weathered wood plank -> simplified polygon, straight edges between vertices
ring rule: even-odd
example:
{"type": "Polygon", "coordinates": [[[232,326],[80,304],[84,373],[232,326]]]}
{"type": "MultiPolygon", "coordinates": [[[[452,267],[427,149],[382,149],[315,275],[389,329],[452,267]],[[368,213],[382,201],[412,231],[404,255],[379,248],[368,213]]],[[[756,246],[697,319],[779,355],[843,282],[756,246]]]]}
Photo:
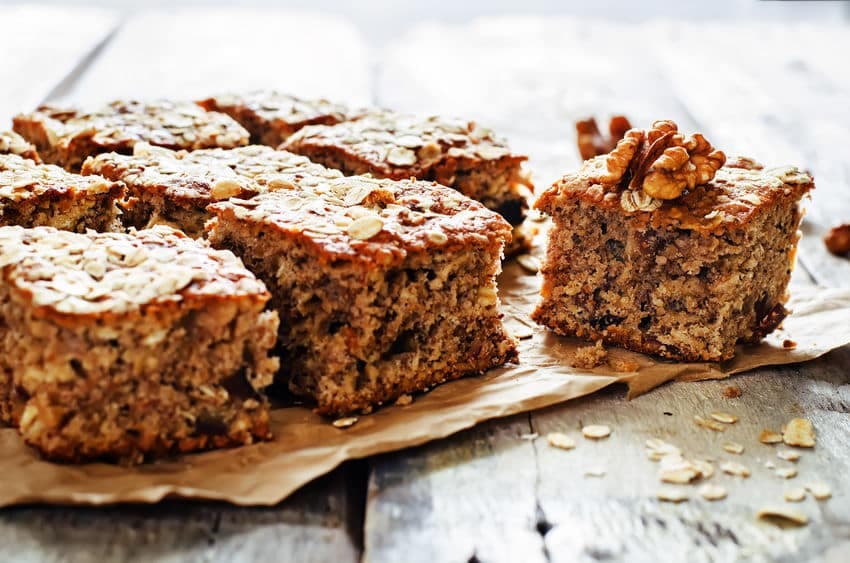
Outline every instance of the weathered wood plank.
{"type": "MultiPolygon", "coordinates": [[[[59,99],[90,103],[122,96],[143,97],[169,96],[190,99],[224,90],[275,87],[307,96],[322,95],[358,103],[370,100],[369,65],[363,41],[352,27],[334,18],[269,11],[190,11],[144,14],[129,20],[91,65],[56,93],[59,99]],[[311,39],[317,32],[330,33],[347,47],[343,50],[311,39]]],[[[33,561],[175,561],[245,561],[282,559],[297,561],[358,561],[361,548],[362,511],[367,477],[359,464],[348,465],[302,490],[279,506],[261,509],[237,508],[219,504],[170,502],[162,505],[98,509],[38,507],[0,511],[0,560],[33,561]]],[[[57,47],[41,36],[37,39],[57,47]]]]}
{"type": "MultiPolygon", "coordinates": [[[[609,392],[529,415],[533,430],[541,435],[531,448],[517,436],[516,420],[490,423],[486,434],[466,433],[412,452],[384,456],[373,461],[364,543],[367,560],[393,559],[404,544],[427,547],[409,551],[408,560],[468,559],[471,545],[488,544],[491,560],[517,549],[529,527],[528,507],[495,538],[487,532],[493,525],[505,528],[504,515],[516,510],[515,489],[527,490],[529,480],[534,482],[535,520],[546,544],[543,553],[550,560],[728,560],[745,557],[801,559],[821,554],[848,533],[843,509],[849,494],[839,478],[849,462],[840,443],[847,438],[847,400],[843,397],[850,351],[842,350],[806,366],[763,370],[725,382],[672,385],[628,403],[619,391],[609,392]],[[754,521],[759,502],[782,501],[782,480],[769,475],[762,463],[775,454],[755,439],[763,426],[776,428],[793,416],[811,416],[821,434],[817,451],[800,461],[801,475],[829,480],[837,493],[826,505],[803,504],[816,523],[802,531],[783,532],[754,521]],[[668,506],[655,499],[657,468],[643,454],[643,441],[655,436],[676,442],[687,453],[730,457],[719,445],[731,438],[747,445],[741,460],[750,465],[755,476],[743,483],[718,474],[712,480],[730,488],[730,499],[714,505],[696,499],[683,506],[668,506]],[[694,425],[691,417],[717,409],[738,413],[742,421],[720,436],[694,425]],[[430,515],[436,505],[476,520],[460,526],[464,542],[457,546],[441,533],[444,524],[430,515]],[[615,435],[599,444],[581,439],[579,426],[596,421],[611,424],[615,435]],[[566,452],[549,447],[543,436],[550,431],[568,431],[579,443],[577,450],[566,452]],[[722,390],[733,383],[744,391],[739,400],[724,399],[722,390]],[[474,463],[480,479],[454,478],[474,463]],[[510,486],[502,484],[505,467],[518,468],[510,486]],[[606,477],[585,477],[586,469],[606,469],[606,477]],[[446,458],[470,460],[454,467],[438,461],[446,458]],[[396,540],[387,540],[390,521],[394,525],[396,540]]],[[[471,116],[509,137],[513,147],[529,153],[537,184],[543,186],[578,163],[573,126],[577,118],[623,112],[641,124],[660,117],[674,118],[686,129],[709,129],[714,100],[705,95],[703,112],[681,102],[671,84],[670,69],[639,47],[654,27],[599,24],[578,20],[490,19],[463,26],[428,25],[417,28],[383,53],[377,90],[380,104],[412,110],[471,116]]],[[[744,140],[767,153],[763,159],[782,156],[778,147],[751,135],[744,140]]],[[[801,267],[795,273],[793,284],[809,284],[813,281],[801,267]]],[[[730,133],[716,142],[725,148],[730,133]]],[[[734,122],[720,122],[734,132],[734,122]]]]}
{"type": "Polygon", "coordinates": [[[4,85],[0,91],[0,129],[11,128],[11,117],[21,111],[28,111],[41,102],[86,56],[108,37],[118,24],[118,15],[106,10],[21,5],[14,6],[0,6],[0,32],[4,47],[0,60],[0,81],[4,85]]]}
{"type": "Polygon", "coordinates": [[[367,48],[357,30],[347,23],[334,17],[272,10],[189,9],[139,14],[125,24],[110,46],[61,98],[67,100],[90,103],[124,97],[146,98],[165,97],[194,99],[221,92],[274,88],[304,96],[322,96],[357,104],[369,102],[371,97],[370,72],[367,48]],[[334,38],[333,42],[317,41],[315,36],[321,33],[334,38]]]}

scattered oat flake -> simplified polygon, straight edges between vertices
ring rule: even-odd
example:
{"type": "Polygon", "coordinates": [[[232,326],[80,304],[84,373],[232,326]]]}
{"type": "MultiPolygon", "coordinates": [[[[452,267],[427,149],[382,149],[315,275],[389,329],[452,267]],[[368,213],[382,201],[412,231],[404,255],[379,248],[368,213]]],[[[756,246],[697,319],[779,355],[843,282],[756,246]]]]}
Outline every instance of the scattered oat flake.
{"type": "Polygon", "coordinates": [[[521,267],[530,273],[535,273],[539,271],[541,265],[539,259],[532,255],[524,254],[517,257],[517,261],[521,267]]]}
{"type": "Polygon", "coordinates": [[[783,495],[785,500],[789,502],[800,502],[804,500],[806,495],[806,490],[802,487],[793,487],[784,491],[783,495]]]}
{"type": "Polygon", "coordinates": [[[399,406],[405,406],[411,404],[413,401],[413,397],[409,394],[403,394],[396,399],[395,404],[399,406]]]}
{"type": "Polygon", "coordinates": [[[809,420],[801,418],[794,418],[787,424],[783,430],[782,439],[786,445],[802,447],[814,447],[815,443],[815,435],[813,425],[809,420]]]}
{"type": "Polygon", "coordinates": [[[694,416],[694,421],[697,425],[717,432],[721,432],[725,431],[725,426],[717,421],[709,419],[699,416],[694,416]]]}
{"type": "Polygon", "coordinates": [[[559,432],[548,433],[546,437],[549,444],[554,447],[567,450],[575,448],[575,441],[566,434],[559,432]]]}
{"type": "Polygon", "coordinates": [[[765,429],[760,433],[759,438],[759,442],[766,444],[773,444],[782,442],[783,438],[781,434],[765,429]]]}
{"type": "Polygon", "coordinates": [[[533,441],[539,437],[539,433],[533,432],[535,433],[527,433],[520,435],[520,439],[529,441],[533,441]]]}
{"type": "Polygon", "coordinates": [[[789,339],[787,339],[783,341],[782,345],[783,349],[788,350],[792,350],[796,349],[797,345],[798,344],[794,341],[789,339]]]}
{"type": "Polygon", "coordinates": [[[750,476],[750,471],[747,467],[742,464],[735,462],[729,461],[721,462],[720,466],[721,470],[725,473],[742,477],[746,478],[750,476]]]}
{"type": "Polygon", "coordinates": [[[808,522],[808,516],[788,507],[778,506],[768,506],[759,510],[756,515],[757,518],[772,523],[781,527],[794,526],[805,526],[808,522]]]}
{"type": "Polygon", "coordinates": [[[798,461],[801,457],[801,453],[793,450],[778,450],[777,453],[777,457],[784,460],[794,462],[798,461]]]}
{"type": "Polygon", "coordinates": [[[653,461],[659,461],[669,455],[674,455],[681,456],[680,448],[656,438],[646,440],[645,445],[645,450],[648,458],[653,461]]]}
{"type": "Polygon", "coordinates": [[[744,445],[734,442],[728,442],[723,444],[723,449],[728,452],[735,454],[739,454],[743,453],[744,449],[744,445]]]}
{"type": "Polygon", "coordinates": [[[764,466],[768,469],[774,469],[775,467],[775,463],[769,460],[767,460],[764,464],[764,466]]]}
{"type": "Polygon", "coordinates": [[[659,469],[659,477],[662,482],[678,484],[687,484],[694,480],[700,476],[700,471],[694,464],[687,460],[679,459],[670,463],[666,463],[659,469]]]}
{"type": "Polygon", "coordinates": [[[686,501],[688,500],[688,495],[683,489],[662,488],[657,491],[656,495],[659,500],[667,502],[672,502],[676,503],[686,501]]]}
{"type": "Polygon", "coordinates": [[[727,497],[727,492],[725,488],[719,485],[705,484],[698,489],[699,494],[705,499],[711,501],[721,500],[727,497]]]}
{"type": "Polygon", "coordinates": [[[714,472],[714,467],[709,461],[705,460],[693,460],[692,463],[698,470],[702,479],[709,479],[713,476],[714,472]]]}
{"type": "Polygon", "coordinates": [[[582,433],[586,438],[593,439],[603,439],[608,437],[611,433],[611,429],[606,425],[587,425],[582,428],[582,433]]]}
{"type": "Polygon", "coordinates": [[[346,428],[351,426],[358,422],[358,417],[343,417],[345,418],[340,418],[333,421],[332,425],[337,428],[346,428]]]}
{"type": "Polygon", "coordinates": [[[605,469],[601,468],[589,468],[584,471],[584,475],[588,477],[604,477],[607,473],[605,469]]]}
{"type": "Polygon", "coordinates": [[[797,469],[794,467],[782,467],[775,470],[776,475],[782,478],[787,479],[794,478],[797,474],[797,469]]]}
{"type": "Polygon", "coordinates": [[[830,486],[827,483],[819,481],[808,483],[805,487],[812,495],[815,499],[820,500],[825,500],[831,497],[832,494],[830,486]]]}
{"type": "Polygon", "coordinates": [[[727,424],[733,424],[738,421],[738,417],[732,414],[723,412],[711,412],[710,417],[716,421],[727,424]]]}

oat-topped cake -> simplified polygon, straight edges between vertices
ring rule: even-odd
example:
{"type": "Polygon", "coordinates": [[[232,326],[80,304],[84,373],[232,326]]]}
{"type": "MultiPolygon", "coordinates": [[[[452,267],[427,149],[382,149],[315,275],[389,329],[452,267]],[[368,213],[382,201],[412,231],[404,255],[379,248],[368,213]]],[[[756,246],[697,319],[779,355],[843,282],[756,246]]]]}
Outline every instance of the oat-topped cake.
{"type": "Polygon", "coordinates": [[[37,163],[41,162],[40,158],[34,146],[25,139],[13,131],[0,131],[0,155],[12,154],[35,161],[37,163]]]}
{"type": "MultiPolygon", "coordinates": [[[[347,175],[368,173],[376,177],[398,179],[414,178],[436,182],[456,189],[465,195],[500,213],[511,225],[518,226],[523,222],[532,185],[522,166],[527,157],[513,153],[504,141],[490,130],[465,120],[418,116],[375,110],[357,119],[332,126],[309,126],[291,136],[282,148],[307,156],[314,161],[340,170],[347,175]]],[[[517,229],[515,244],[525,247],[530,243],[522,229],[517,229]]]]}
{"type": "Polygon", "coordinates": [[[267,355],[275,340],[278,322],[277,313],[262,311],[269,297],[265,287],[229,252],[214,250],[167,227],[133,233],[76,234],[43,227],[31,229],[0,227],[0,411],[5,421],[17,424],[23,438],[49,458],[74,462],[103,459],[135,462],[165,454],[239,445],[268,438],[268,408],[258,391],[270,383],[279,363],[267,355]]]}
{"type": "Polygon", "coordinates": [[[280,174],[290,174],[296,180],[301,173],[329,179],[341,177],[340,173],[311,162],[305,157],[259,145],[230,149],[211,149],[189,152],[181,151],[177,152],[140,143],[136,145],[132,156],[109,153],[88,159],[83,165],[83,174],[99,174],[114,180],[120,180],[126,184],[128,197],[121,203],[123,212],[122,219],[125,225],[140,228],[161,224],[173,225],[195,239],[204,235],[203,225],[211,216],[205,209],[209,204],[232,197],[248,198],[278,188],[276,180],[280,174]]]}
{"type": "Polygon", "coordinates": [[[268,286],[273,295],[271,304],[281,315],[280,338],[282,374],[294,393],[315,399],[320,413],[341,414],[368,409],[396,398],[466,374],[479,373],[516,357],[515,342],[505,333],[498,308],[495,280],[504,243],[510,239],[510,227],[501,217],[451,189],[425,182],[381,180],[357,176],[334,179],[301,178],[293,189],[276,191],[247,200],[232,199],[209,206],[216,217],[208,225],[212,245],[233,250],[268,286]]]}
{"type": "Polygon", "coordinates": [[[754,343],[775,329],[785,316],[786,290],[794,263],[801,213],[798,202],[814,185],[811,176],[793,167],[766,169],[748,158],[729,159],[699,134],[685,137],[671,121],[658,121],[649,130],[632,129],[610,154],[587,160],[578,172],[567,174],[542,195],[535,206],[554,218],[543,269],[542,300],[532,318],[560,334],[603,340],[638,351],[675,359],[719,361],[733,357],[736,343],[754,343]]]}
{"type": "Polygon", "coordinates": [[[226,94],[199,101],[199,105],[208,110],[227,113],[250,132],[252,142],[277,147],[295,132],[308,125],[332,125],[347,119],[349,112],[348,107],[322,99],[304,99],[276,91],[263,90],[251,92],[243,95],[235,94],[226,94]]]}
{"type": "Polygon", "coordinates": [[[41,165],[32,160],[11,154],[0,155],[0,226],[17,225],[26,227],[41,226],[50,226],[65,230],[83,232],[88,229],[100,231],[111,230],[118,226],[116,201],[123,193],[123,187],[121,183],[106,180],[98,176],[83,176],[69,173],[58,167],[50,165],[41,165]]]}
{"type": "Polygon", "coordinates": [[[71,171],[77,171],[88,156],[112,151],[131,155],[134,144],[141,142],[177,150],[192,150],[208,148],[231,148],[248,144],[249,133],[226,114],[205,111],[194,103],[159,100],[150,102],[130,101],[116,101],[90,111],[53,106],[42,106],[32,113],[19,115],[14,118],[14,129],[37,147],[40,155],[46,162],[59,165],[71,171]]]}

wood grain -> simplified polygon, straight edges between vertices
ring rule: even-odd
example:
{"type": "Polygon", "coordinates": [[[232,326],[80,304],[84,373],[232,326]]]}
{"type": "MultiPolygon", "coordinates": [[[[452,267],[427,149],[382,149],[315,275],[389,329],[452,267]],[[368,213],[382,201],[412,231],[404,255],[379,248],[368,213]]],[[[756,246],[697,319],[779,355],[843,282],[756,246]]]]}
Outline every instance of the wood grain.
{"type": "MultiPolygon", "coordinates": [[[[540,435],[531,448],[513,433],[498,433],[500,424],[511,428],[519,422],[493,422],[486,435],[466,433],[416,451],[384,456],[374,462],[364,536],[368,560],[390,560],[401,551],[397,543],[427,547],[412,551],[415,561],[468,559],[470,545],[492,545],[491,527],[503,528],[505,515],[517,509],[516,492],[534,481],[536,527],[544,540],[543,555],[551,561],[640,560],[681,561],[807,559],[822,555],[848,538],[850,488],[840,478],[850,462],[843,446],[848,437],[846,388],[850,377],[850,351],[844,349],[804,366],[762,370],[726,381],[669,385],[627,403],[621,391],[607,392],[529,415],[530,428],[540,435]],[[831,483],[836,495],[824,504],[808,499],[800,508],[811,515],[812,526],[784,532],[755,520],[755,512],[765,502],[781,503],[784,482],[763,466],[768,459],[783,466],[774,449],[756,442],[761,428],[777,428],[794,416],[810,417],[819,431],[818,448],[803,455],[798,482],[819,477],[831,483]],[[750,467],[754,476],[745,481],[718,473],[711,480],[730,489],[726,501],[707,503],[691,488],[692,500],[679,506],[657,501],[657,466],[645,458],[643,443],[653,436],[674,442],[690,455],[731,458],[720,446],[730,439],[746,445],[744,454],[733,457],[750,467]],[[444,537],[442,520],[429,516],[436,504],[447,512],[474,515],[474,524],[461,525],[463,544],[444,537]],[[740,415],[741,421],[720,435],[694,425],[692,417],[723,409],[740,415]],[[478,468],[479,480],[453,479],[466,465],[428,471],[430,459],[466,458],[478,468]],[[593,443],[580,437],[582,424],[608,423],[615,431],[608,440],[593,443]],[[579,444],[574,451],[550,448],[544,436],[553,431],[568,432],[579,444]],[[392,523],[397,541],[387,541],[390,520],[381,519],[381,526],[368,525],[373,514],[392,513],[409,515],[392,523]],[[725,399],[722,391],[731,384],[741,388],[741,399],[725,399]],[[511,487],[503,484],[504,466],[519,469],[511,487]],[[398,476],[404,469],[413,474],[387,485],[382,475],[398,476]],[[586,470],[606,470],[605,477],[587,477],[586,470]]],[[[710,65],[701,49],[683,45],[690,31],[656,25],[634,26],[532,18],[483,20],[467,26],[422,26],[383,52],[377,98],[385,105],[474,117],[509,137],[513,146],[530,154],[536,181],[543,186],[578,163],[573,126],[575,119],[623,112],[640,124],[662,117],[677,120],[684,129],[705,130],[719,146],[734,141],[769,160],[807,163],[790,134],[772,135],[762,124],[776,111],[750,77],[754,69],[736,65],[730,53],[725,53],[723,77],[703,91],[697,88],[710,65]],[[658,38],[657,50],[638,47],[649,37],[658,38]],[[744,112],[726,107],[750,99],[744,112]],[[681,69],[695,50],[693,69],[681,69]],[[438,73],[444,80],[429,80],[438,73]]],[[[494,560],[522,544],[515,536],[530,529],[526,518],[498,534],[494,560]]],[[[796,269],[793,286],[813,283],[803,268],[796,269]]],[[[720,42],[726,33],[697,37],[698,42],[720,42]]]]}
{"type": "Polygon", "coordinates": [[[21,5],[14,6],[0,6],[0,35],[4,46],[0,61],[0,129],[11,128],[11,117],[19,112],[30,110],[43,101],[56,86],[102,42],[108,37],[118,24],[118,15],[106,10],[21,5]]]}

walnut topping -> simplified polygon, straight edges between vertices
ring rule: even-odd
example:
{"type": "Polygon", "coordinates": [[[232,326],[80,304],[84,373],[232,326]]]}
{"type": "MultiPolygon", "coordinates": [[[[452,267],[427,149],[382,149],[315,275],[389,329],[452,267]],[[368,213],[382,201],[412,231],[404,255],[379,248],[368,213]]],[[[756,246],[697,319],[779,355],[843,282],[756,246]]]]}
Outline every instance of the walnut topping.
{"type": "Polygon", "coordinates": [[[850,224],[842,224],[831,229],[824,239],[824,242],[828,250],[833,254],[839,256],[845,256],[850,255],[850,224]]]}
{"type": "Polygon", "coordinates": [[[709,182],[726,161],[724,152],[715,149],[699,132],[687,137],[680,133],[674,121],[656,121],[649,130],[630,129],[605,159],[605,170],[597,179],[603,182],[615,182],[631,191],[641,191],[643,196],[660,200],[670,200],[678,198],[684,191],[709,182]]]}
{"type": "Polygon", "coordinates": [[[612,117],[609,123],[609,130],[610,136],[606,138],[602,135],[594,118],[590,118],[576,122],[577,141],[580,154],[584,160],[611,152],[619,142],[632,127],[628,119],[620,114],[612,117]]]}

